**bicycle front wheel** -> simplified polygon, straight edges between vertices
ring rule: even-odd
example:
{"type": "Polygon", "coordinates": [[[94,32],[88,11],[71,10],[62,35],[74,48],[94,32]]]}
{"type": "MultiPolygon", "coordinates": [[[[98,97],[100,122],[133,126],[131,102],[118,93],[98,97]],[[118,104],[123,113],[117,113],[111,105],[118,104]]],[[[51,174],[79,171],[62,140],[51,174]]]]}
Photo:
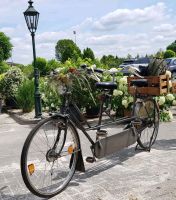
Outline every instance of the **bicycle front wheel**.
{"type": "Polygon", "coordinates": [[[74,127],[69,121],[60,117],[51,117],[42,121],[31,131],[26,140],[22,151],[21,160],[21,171],[23,179],[28,189],[34,194],[40,197],[49,198],[61,192],[67,185],[71,179],[75,171],[77,161],[78,157],[78,151],[80,151],[80,147],[79,140],[76,129],[74,127]]]}
{"type": "Polygon", "coordinates": [[[137,102],[135,105],[135,114],[137,117],[140,123],[140,125],[137,125],[136,128],[137,131],[139,136],[137,141],[140,147],[145,150],[150,150],[152,145],[153,145],[157,137],[159,126],[159,111],[157,107],[156,103],[154,99],[145,99],[140,102],[137,102]]]}

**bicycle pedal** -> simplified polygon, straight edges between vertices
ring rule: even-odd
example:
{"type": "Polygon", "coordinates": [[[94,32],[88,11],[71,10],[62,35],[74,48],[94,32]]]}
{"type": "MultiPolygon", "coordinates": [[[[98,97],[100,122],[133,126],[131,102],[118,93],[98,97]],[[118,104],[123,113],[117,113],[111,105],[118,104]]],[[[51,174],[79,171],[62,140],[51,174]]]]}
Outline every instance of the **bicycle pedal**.
{"type": "Polygon", "coordinates": [[[93,157],[87,157],[86,160],[86,162],[91,163],[95,162],[97,160],[93,157]]]}

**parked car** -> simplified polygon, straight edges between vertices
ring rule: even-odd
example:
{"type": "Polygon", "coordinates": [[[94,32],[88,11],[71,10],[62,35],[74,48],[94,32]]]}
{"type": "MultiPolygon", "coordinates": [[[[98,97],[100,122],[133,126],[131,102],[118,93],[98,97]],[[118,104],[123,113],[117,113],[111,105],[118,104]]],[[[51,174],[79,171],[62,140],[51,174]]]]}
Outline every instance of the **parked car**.
{"type": "Polygon", "coordinates": [[[129,65],[137,69],[139,69],[140,66],[147,67],[150,61],[151,60],[147,57],[142,57],[138,59],[127,60],[123,62],[125,63],[123,63],[118,67],[123,69],[121,71],[124,75],[128,76],[130,73],[127,67],[129,65]]]}
{"type": "Polygon", "coordinates": [[[166,61],[168,68],[168,70],[171,71],[172,74],[172,78],[176,79],[176,57],[171,57],[173,58],[168,58],[164,60],[166,61]]]}

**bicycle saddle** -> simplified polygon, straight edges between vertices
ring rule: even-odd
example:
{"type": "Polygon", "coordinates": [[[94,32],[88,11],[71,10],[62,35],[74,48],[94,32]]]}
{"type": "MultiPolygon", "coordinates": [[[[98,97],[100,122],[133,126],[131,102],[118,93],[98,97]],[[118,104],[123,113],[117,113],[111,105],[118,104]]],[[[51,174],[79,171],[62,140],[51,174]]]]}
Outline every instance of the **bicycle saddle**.
{"type": "Polygon", "coordinates": [[[131,83],[132,86],[141,87],[147,87],[148,85],[148,80],[146,79],[138,79],[136,80],[132,80],[131,83]]]}
{"type": "Polygon", "coordinates": [[[113,82],[97,82],[96,85],[97,88],[104,89],[117,89],[117,84],[113,82]]]}

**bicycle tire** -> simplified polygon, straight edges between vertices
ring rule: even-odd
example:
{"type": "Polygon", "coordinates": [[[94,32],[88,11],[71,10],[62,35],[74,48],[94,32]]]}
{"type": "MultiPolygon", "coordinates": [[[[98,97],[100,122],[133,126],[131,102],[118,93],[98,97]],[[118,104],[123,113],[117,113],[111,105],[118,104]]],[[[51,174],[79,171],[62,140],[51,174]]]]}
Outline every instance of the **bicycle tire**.
{"type": "Polygon", "coordinates": [[[41,121],[37,126],[32,129],[25,141],[22,151],[21,158],[21,172],[24,182],[27,187],[33,194],[43,198],[50,198],[60,193],[65,189],[72,178],[75,172],[76,165],[78,160],[78,152],[80,149],[80,144],[78,134],[73,124],[68,120],[66,120],[62,117],[56,116],[58,117],[50,117],[41,121]],[[63,127],[62,132],[63,138],[58,140],[57,149],[53,150],[52,146],[56,141],[57,135],[54,136],[53,129],[51,132],[52,125],[56,128],[57,132],[57,126],[63,127]],[[68,148],[72,146],[72,152],[68,154],[68,148]],[[39,146],[35,145],[38,140],[39,142],[39,146]],[[33,150],[32,148],[33,143],[35,148],[33,150]],[[36,148],[38,152],[33,152],[36,148]],[[44,134],[46,138],[44,142],[44,134]],[[50,169],[48,171],[48,165],[50,169]],[[36,140],[34,143],[34,138],[36,140]],[[58,148],[58,144],[60,147],[58,148]],[[57,151],[58,153],[56,157],[57,151]],[[42,177],[39,175],[43,175],[42,177]]]}
{"type": "Polygon", "coordinates": [[[138,125],[136,128],[137,131],[139,136],[138,137],[137,142],[140,147],[145,150],[150,150],[152,146],[155,142],[158,134],[159,124],[159,111],[157,106],[155,100],[151,98],[152,99],[145,99],[141,101],[143,102],[137,102],[135,105],[135,114],[141,122],[141,125],[138,125]]]}

